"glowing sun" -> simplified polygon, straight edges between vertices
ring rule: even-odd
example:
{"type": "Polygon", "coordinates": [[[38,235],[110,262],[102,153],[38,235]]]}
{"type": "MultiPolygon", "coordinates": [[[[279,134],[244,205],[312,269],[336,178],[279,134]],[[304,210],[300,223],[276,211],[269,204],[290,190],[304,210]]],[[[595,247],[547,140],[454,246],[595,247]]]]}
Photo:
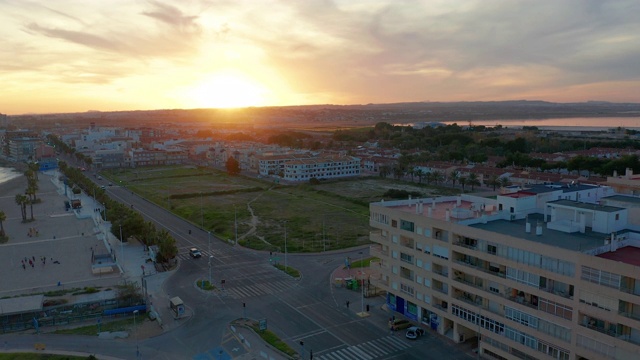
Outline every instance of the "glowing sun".
{"type": "Polygon", "coordinates": [[[267,90],[258,83],[247,77],[241,74],[233,73],[220,73],[209,76],[200,82],[188,92],[188,96],[195,105],[200,107],[215,108],[234,108],[264,105],[267,90]]]}

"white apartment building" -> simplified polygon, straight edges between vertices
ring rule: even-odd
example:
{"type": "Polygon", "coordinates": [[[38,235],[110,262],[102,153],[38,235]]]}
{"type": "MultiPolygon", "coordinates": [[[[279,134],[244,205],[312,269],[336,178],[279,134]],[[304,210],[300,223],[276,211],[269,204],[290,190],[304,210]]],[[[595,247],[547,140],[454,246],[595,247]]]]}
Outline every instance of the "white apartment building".
{"type": "Polygon", "coordinates": [[[313,178],[320,179],[329,179],[360,176],[360,159],[355,157],[347,156],[326,156],[314,158],[289,161],[284,164],[284,179],[290,181],[307,181],[313,178]]]}
{"type": "Polygon", "coordinates": [[[637,215],[637,210],[630,211],[626,204],[638,207],[639,199],[629,196],[623,199],[606,186],[570,185],[539,185],[492,199],[466,195],[448,197],[370,203],[370,224],[375,230],[371,235],[373,255],[380,257],[381,277],[373,281],[387,290],[387,304],[390,309],[458,342],[479,340],[478,347],[483,358],[510,359],[640,359],[640,227],[628,217],[637,215]]]}

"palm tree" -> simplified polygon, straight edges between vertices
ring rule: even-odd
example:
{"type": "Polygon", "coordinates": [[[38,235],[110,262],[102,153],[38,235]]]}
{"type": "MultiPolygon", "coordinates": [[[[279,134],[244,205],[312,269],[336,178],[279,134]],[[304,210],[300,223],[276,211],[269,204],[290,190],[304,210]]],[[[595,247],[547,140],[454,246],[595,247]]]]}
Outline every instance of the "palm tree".
{"type": "Polygon", "coordinates": [[[508,177],[502,177],[499,179],[499,183],[501,187],[506,187],[510,185],[510,181],[508,177]]]}
{"type": "Polygon", "coordinates": [[[31,208],[31,219],[32,221],[36,219],[33,218],[33,204],[34,202],[31,196],[35,196],[36,192],[32,187],[28,187],[26,191],[24,193],[28,203],[31,208]]]}
{"type": "Polygon", "coordinates": [[[422,168],[417,168],[415,171],[417,176],[419,180],[419,184],[421,184],[422,179],[425,175],[424,169],[423,171],[422,168]]]}
{"type": "Polygon", "coordinates": [[[416,175],[416,169],[412,166],[411,165],[408,169],[408,173],[409,173],[411,177],[411,181],[413,184],[414,180],[414,176],[416,175]]]}
{"type": "Polygon", "coordinates": [[[456,182],[460,179],[460,172],[457,170],[455,170],[451,172],[449,176],[449,179],[452,183],[452,187],[455,187],[456,182]]]}
{"type": "Polygon", "coordinates": [[[433,181],[434,177],[434,176],[433,172],[429,171],[428,170],[425,174],[425,179],[426,177],[427,184],[429,184],[433,181]]]}
{"type": "Polygon", "coordinates": [[[22,194],[17,194],[15,197],[15,201],[21,208],[21,213],[23,221],[24,223],[27,220],[26,205],[29,200],[28,197],[22,194]]]}
{"type": "Polygon", "coordinates": [[[379,173],[380,177],[385,178],[391,173],[391,170],[389,166],[387,165],[381,165],[379,169],[379,173]]]}
{"type": "Polygon", "coordinates": [[[392,170],[393,174],[395,179],[398,180],[404,175],[404,169],[399,165],[395,165],[392,170]]]}
{"type": "Polygon", "coordinates": [[[465,183],[466,185],[467,179],[465,176],[460,176],[458,179],[458,181],[460,184],[462,188],[462,192],[464,193],[465,183]]]}
{"type": "Polygon", "coordinates": [[[4,227],[3,226],[3,222],[7,219],[6,215],[4,211],[0,210],[0,237],[4,237],[5,235],[4,227]]]}
{"type": "Polygon", "coordinates": [[[433,179],[437,186],[441,181],[445,180],[444,179],[444,177],[443,173],[437,170],[433,172],[433,179]]]}
{"type": "Polygon", "coordinates": [[[472,191],[474,191],[474,187],[476,186],[480,186],[481,184],[476,174],[475,173],[471,173],[469,176],[468,181],[472,188],[472,191]]]}
{"type": "Polygon", "coordinates": [[[487,183],[488,185],[492,186],[494,191],[496,190],[496,187],[500,185],[500,183],[498,177],[494,175],[491,175],[487,183]]]}
{"type": "Polygon", "coordinates": [[[38,180],[38,178],[39,164],[35,162],[32,162],[28,164],[28,168],[33,172],[34,176],[35,179],[38,180]]]}

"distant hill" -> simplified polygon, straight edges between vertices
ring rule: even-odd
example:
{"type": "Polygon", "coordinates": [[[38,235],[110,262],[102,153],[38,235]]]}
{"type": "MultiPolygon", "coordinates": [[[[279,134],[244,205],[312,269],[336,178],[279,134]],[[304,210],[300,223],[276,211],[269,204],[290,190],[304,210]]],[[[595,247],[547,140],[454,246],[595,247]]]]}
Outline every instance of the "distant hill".
{"type": "Polygon", "coordinates": [[[96,123],[98,125],[121,126],[138,126],[177,122],[187,125],[207,124],[211,126],[233,126],[307,128],[346,126],[368,126],[379,122],[402,123],[487,120],[533,119],[584,117],[640,117],[640,103],[614,103],[603,101],[592,101],[577,103],[556,103],[538,100],[511,100],[509,101],[447,102],[409,102],[401,103],[340,105],[326,104],[276,107],[254,107],[238,109],[172,109],[105,112],[92,110],[84,113],[54,114],[36,114],[9,116],[9,121],[21,127],[50,127],[52,123],[60,125],[96,123]]]}

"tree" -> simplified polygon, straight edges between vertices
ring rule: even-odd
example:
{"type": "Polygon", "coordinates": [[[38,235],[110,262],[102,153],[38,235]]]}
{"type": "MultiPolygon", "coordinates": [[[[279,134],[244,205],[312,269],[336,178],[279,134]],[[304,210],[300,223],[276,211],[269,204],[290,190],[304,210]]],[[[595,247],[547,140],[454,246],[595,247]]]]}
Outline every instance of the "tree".
{"type": "Polygon", "coordinates": [[[449,179],[452,183],[452,187],[455,187],[456,181],[457,183],[460,178],[460,172],[457,170],[455,170],[451,172],[449,176],[449,179]]]}
{"type": "Polygon", "coordinates": [[[391,173],[391,168],[387,165],[381,165],[379,169],[379,173],[380,177],[385,178],[391,173]]]}
{"type": "Polygon", "coordinates": [[[474,187],[476,186],[480,186],[482,184],[475,173],[471,173],[468,178],[467,183],[472,187],[472,191],[474,191],[474,187]]]}
{"type": "Polygon", "coordinates": [[[36,203],[37,201],[37,197],[36,199],[37,192],[39,189],[38,185],[37,180],[33,179],[28,179],[28,183],[27,188],[25,192],[25,194],[29,196],[29,198],[32,203],[36,203]]]}
{"type": "Polygon", "coordinates": [[[34,175],[35,180],[38,180],[38,178],[39,164],[35,162],[32,162],[28,164],[28,169],[32,171],[34,175]]]}
{"type": "Polygon", "coordinates": [[[414,168],[415,176],[417,176],[419,181],[419,183],[420,185],[425,174],[424,170],[421,168],[414,168]]]}
{"type": "Polygon", "coordinates": [[[467,177],[463,176],[460,176],[458,180],[462,188],[462,192],[464,193],[465,184],[467,183],[467,177]]]}
{"type": "Polygon", "coordinates": [[[7,219],[6,215],[4,211],[0,210],[0,237],[4,237],[5,235],[4,227],[3,226],[3,222],[7,219]]]}
{"type": "Polygon", "coordinates": [[[441,181],[445,180],[444,179],[444,177],[443,173],[437,170],[432,172],[433,180],[437,186],[441,181]]]}
{"type": "Polygon", "coordinates": [[[500,186],[502,187],[506,187],[510,185],[510,181],[508,177],[501,177],[499,180],[500,186]]]}
{"type": "Polygon", "coordinates": [[[239,163],[234,157],[230,156],[227,160],[225,165],[228,173],[230,175],[238,175],[240,172],[240,165],[239,163]]]}
{"type": "Polygon", "coordinates": [[[162,262],[166,262],[172,259],[177,255],[178,251],[175,240],[169,233],[166,229],[162,229],[157,233],[157,237],[158,247],[159,248],[157,261],[162,262]]]}
{"type": "Polygon", "coordinates": [[[498,177],[495,175],[491,175],[489,179],[488,180],[487,184],[493,187],[494,192],[495,191],[497,186],[501,185],[500,184],[498,177]]]}
{"type": "Polygon", "coordinates": [[[26,205],[29,200],[28,197],[22,194],[17,194],[15,197],[15,203],[19,205],[21,209],[21,213],[23,222],[26,222],[27,220],[26,205]]]}

